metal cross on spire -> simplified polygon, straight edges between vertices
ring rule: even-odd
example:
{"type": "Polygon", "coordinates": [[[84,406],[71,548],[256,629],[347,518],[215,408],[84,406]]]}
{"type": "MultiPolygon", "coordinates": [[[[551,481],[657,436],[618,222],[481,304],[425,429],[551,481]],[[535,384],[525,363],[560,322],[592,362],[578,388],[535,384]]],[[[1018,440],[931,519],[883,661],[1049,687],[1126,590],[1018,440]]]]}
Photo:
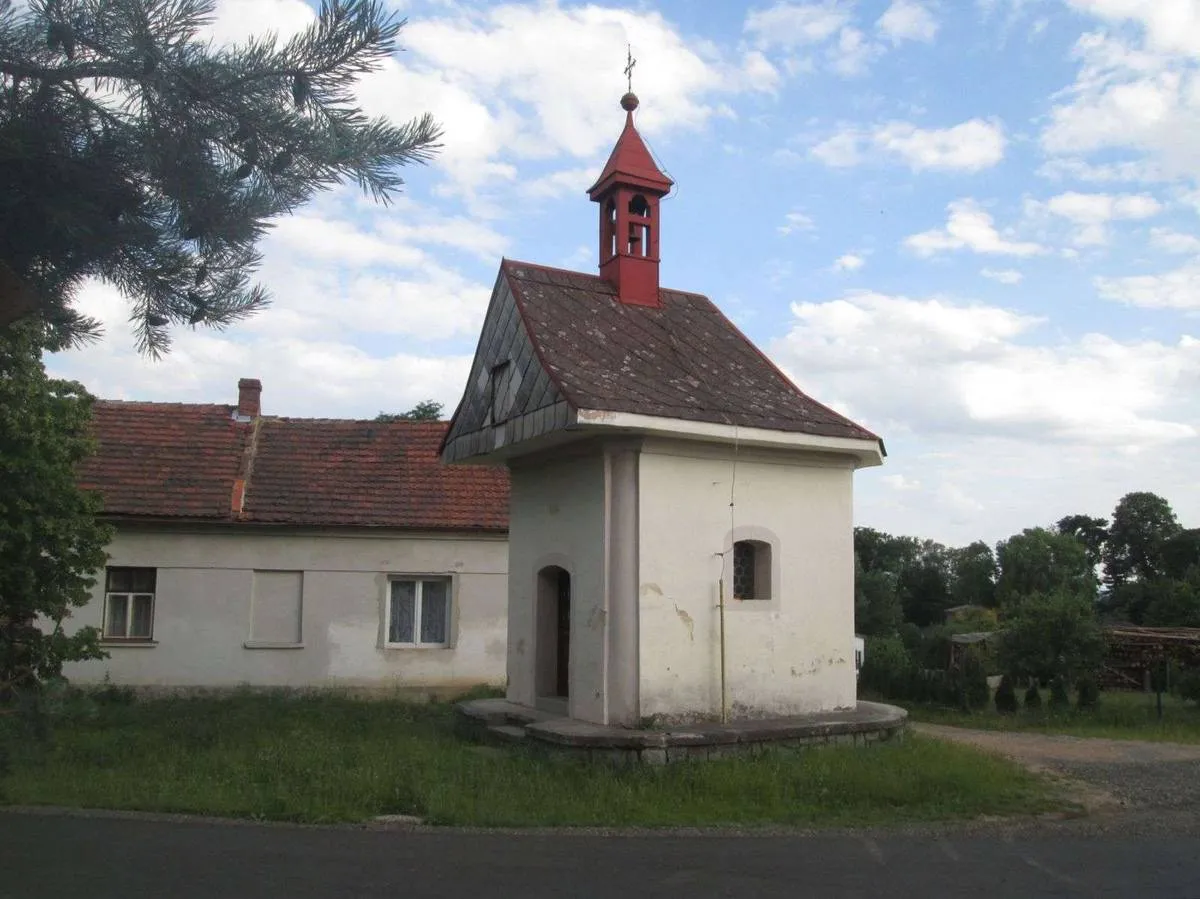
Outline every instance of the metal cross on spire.
{"type": "Polygon", "coordinates": [[[627,79],[627,90],[632,93],[632,72],[638,61],[632,56],[631,45],[627,44],[627,63],[624,69],[627,79]]]}

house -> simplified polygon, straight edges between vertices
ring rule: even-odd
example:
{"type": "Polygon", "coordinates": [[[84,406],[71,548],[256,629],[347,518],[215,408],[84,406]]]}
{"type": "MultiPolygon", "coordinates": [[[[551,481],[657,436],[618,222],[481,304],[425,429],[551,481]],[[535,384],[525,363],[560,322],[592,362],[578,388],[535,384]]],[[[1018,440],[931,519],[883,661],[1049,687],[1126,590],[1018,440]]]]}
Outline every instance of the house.
{"type": "Polygon", "coordinates": [[[116,526],[107,569],[99,574],[92,602],[73,616],[73,623],[100,627],[109,659],[68,666],[71,680],[151,687],[255,686],[397,688],[425,692],[449,691],[481,683],[502,683],[505,675],[508,481],[504,469],[452,469],[437,456],[446,423],[319,420],[261,415],[259,381],[242,379],[236,406],[99,401],[93,409],[98,452],[80,471],[81,483],[102,493],[105,518],[116,526]]]}
{"type": "Polygon", "coordinates": [[[853,604],[852,478],[856,469],[883,463],[880,438],[803,393],[704,296],[660,287],[661,200],[673,186],[649,153],[634,124],[637,97],[624,96],[625,126],[590,196],[599,206],[599,275],[506,260],[501,263],[464,394],[442,445],[447,463],[507,466],[511,479],[508,597],[508,701],[596,724],[632,726],[650,715],[670,719],[801,714],[856,706],[853,604]]]}

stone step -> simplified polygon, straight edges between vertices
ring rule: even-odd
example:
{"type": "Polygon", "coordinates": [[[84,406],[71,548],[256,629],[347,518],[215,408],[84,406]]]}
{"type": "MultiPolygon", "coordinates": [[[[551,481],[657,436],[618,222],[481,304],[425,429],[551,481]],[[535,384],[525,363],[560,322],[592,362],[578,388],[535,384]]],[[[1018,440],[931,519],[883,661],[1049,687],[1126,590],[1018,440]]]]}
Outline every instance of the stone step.
{"type": "Polygon", "coordinates": [[[524,727],[509,725],[492,725],[487,728],[488,734],[493,736],[498,739],[507,742],[522,742],[526,740],[526,732],[524,727]]]}

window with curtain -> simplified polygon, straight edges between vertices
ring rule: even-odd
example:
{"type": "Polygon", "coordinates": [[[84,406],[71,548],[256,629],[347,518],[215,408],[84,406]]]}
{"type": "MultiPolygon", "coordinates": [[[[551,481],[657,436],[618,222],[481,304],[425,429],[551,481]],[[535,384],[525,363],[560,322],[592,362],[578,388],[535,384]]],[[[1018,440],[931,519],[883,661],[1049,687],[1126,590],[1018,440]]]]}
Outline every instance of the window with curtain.
{"type": "Polygon", "coordinates": [[[106,569],[106,588],[102,634],[104,640],[150,641],[153,637],[153,624],[156,589],[156,568],[110,567],[106,569]]]}
{"type": "Polygon", "coordinates": [[[394,647],[444,647],[449,645],[449,631],[451,604],[451,582],[449,578],[395,578],[390,581],[387,613],[385,646],[394,647]]]}

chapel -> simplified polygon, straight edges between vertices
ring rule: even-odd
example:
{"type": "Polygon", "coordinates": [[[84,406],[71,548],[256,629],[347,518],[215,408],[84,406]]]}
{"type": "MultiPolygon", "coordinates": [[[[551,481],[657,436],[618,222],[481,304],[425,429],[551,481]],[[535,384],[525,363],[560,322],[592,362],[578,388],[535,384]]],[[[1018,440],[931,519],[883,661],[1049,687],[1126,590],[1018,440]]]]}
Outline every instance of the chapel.
{"type": "Polygon", "coordinates": [[[501,262],[467,384],[440,449],[445,463],[506,465],[511,479],[508,580],[507,699],[512,703],[596,724],[635,727],[648,718],[664,720],[781,716],[854,708],[856,701],[854,641],[853,478],[856,469],[883,464],[881,438],[804,393],[705,296],[662,287],[659,276],[664,234],[661,202],[673,188],[634,125],[638,99],[631,91],[620,99],[626,121],[609,159],[587,194],[598,207],[598,273],[583,273],[506,259],[501,262]]]}

